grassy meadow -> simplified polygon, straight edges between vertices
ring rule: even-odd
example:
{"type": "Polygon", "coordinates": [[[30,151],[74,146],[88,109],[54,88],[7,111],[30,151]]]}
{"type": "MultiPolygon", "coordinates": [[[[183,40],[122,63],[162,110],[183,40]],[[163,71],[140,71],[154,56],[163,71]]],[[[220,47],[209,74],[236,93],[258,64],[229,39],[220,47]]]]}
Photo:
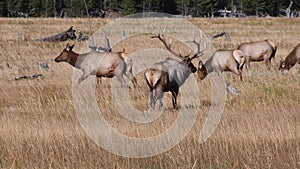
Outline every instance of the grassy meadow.
{"type": "MultiPolygon", "coordinates": [[[[89,32],[87,19],[74,18],[70,19],[18,19],[0,18],[0,118],[0,168],[129,168],[197,168],[201,169],[262,168],[278,169],[289,168],[300,168],[300,65],[293,67],[288,75],[279,74],[277,66],[268,71],[264,63],[252,63],[250,70],[244,70],[242,83],[236,75],[225,72],[226,80],[240,91],[240,96],[227,95],[225,108],[221,120],[212,136],[202,144],[198,143],[199,132],[211,106],[211,87],[209,79],[198,81],[198,86],[201,91],[200,108],[195,124],[185,139],[172,149],[162,154],[153,157],[143,158],[128,158],[115,155],[96,145],[84,132],[77,118],[72,96],[72,86],[73,68],[65,63],[56,64],[53,60],[62,50],[68,42],[42,42],[34,40],[56,34],[66,30],[71,26],[85,34],[89,32]],[[33,74],[42,72],[44,79],[25,80],[13,81],[14,77],[33,74]],[[39,71],[38,62],[47,62],[52,71],[39,71]],[[18,39],[18,32],[22,33],[21,39],[18,39]]],[[[202,30],[209,36],[225,31],[230,34],[231,40],[227,41],[222,37],[212,41],[215,48],[236,48],[239,43],[267,39],[275,40],[278,48],[274,61],[278,64],[299,42],[300,19],[285,19],[281,18],[259,19],[195,19],[188,20],[202,30]]],[[[148,124],[137,124],[125,119],[114,107],[111,96],[110,79],[102,79],[102,83],[96,86],[96,96],[98,105],[103,108],[102,113],[106,120],[118,131],[127,135],[137,137],[145,137],[154,136],[168,129],[179,115],[178,110],[172,111],[171,94],[165,94],[165,101],[166,109],[159,118],[148,124]]],[[[131,99],[136,109],[144,111],[148,110],[148,92],[143,74],[137,73],[138,87],[129,89],[131,99]]],[[[128,53],[133,53],[147,44],[162,48],[161,44],[148,41],[146,35],[141,38],[132,38],[125,44],[117,45],[113,50],[121,50],[123,46],[128,53]]],[[[92,19],[92,27],[94,32],[111,20],[92,19]]],[[[84,46],[85,42],[76,42],[75,51],[84,46]]],[[[199,59],[193,63],[198,64],[199,59]]]]}

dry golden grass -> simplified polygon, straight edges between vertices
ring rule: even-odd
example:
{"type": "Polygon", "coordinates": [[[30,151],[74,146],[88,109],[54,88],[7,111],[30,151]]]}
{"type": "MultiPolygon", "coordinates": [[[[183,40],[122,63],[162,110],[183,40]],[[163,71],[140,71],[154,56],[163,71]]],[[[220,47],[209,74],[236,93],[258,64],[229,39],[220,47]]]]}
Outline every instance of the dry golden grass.
{"type": "MultiPolygon", "coordinates": [[[[0,168],[201,168],[205,169],[210,168],[300,168],[300,105],[300,79],[299,64],[292,68],[288,77],[280,74],[275,70],[268,71],[263,63],[252,63],[251,70],[244,72],[244,81],[240,82],[237,76],[226,72],[227,80],[240,91],[241,97],[228,96],[224,112],[214,134],[203,144],[198,143],[199,132],[207,115],[209,107],[214,105],[210,103],[210,84],[207,79],[198,83],[201,91],[201,106],[197,121],[192,130],[184,140],[168,152],[151,158],[134,159],[117,156],[104,150],[87,137],[80,125],[73,106],[72,91],[72,84],[73,68],[63,63],[57,64],[52,61],[61,51],[67,42],[49,43],[44,43],[32,40],[52,35],[67,29],[72,25],[86,34],[88,33],[87,19],[8,19],[0,18],[1,25],[0,30],[0,65],[2,66],[0,84],[0,168]],[[38,72],[37,61],[48,62],[54,72],[42,72],[46,78],[42,79],[15,81],[11,80],[16,76],[33,74],[38,72]],[[18,31],[22,31],[23,39],[17,40],[18,31]],[[22,66],[30,66],[30,71],[23,70],[22,66]]],[[[278,51],[275,58],[277,62],[288,54],[299,41],[300,19],[193,19],[189,20],[209,35],[225,31],[229,32],[231,36],[231,41],[226,41],[222,38],[213,41],[216,48],[235,48],[240,42],[254,41],[268,38],[274,40],[278,46],[278,51]]],[[[171,111],[170,94],[166,95],[166,104],[168,108],[158,119],[151,123],[138,125],[123,118],[113,107],[109,80],[104,79],[101,85],[96,90],[98,103],[103,109],[104,116],[115,129],[126,135],[144,137],[152,136],[164,131],[174,122],[178,115],[178,111],[171,111]]],[[[148,110],[148,93],[142,73],[137,75],[139,86],[130,90],[131,97],[136,108],[140,110],[148,110]]],[[[124,45],[127,52],[131,53],[143,47],[145,36],[138,39],[129,40],[127,44],[120,44],[115,50],[120,50],[124,45]]],[[[110,20],[92,19],[94,32],[110,20]]],[[[83,46],[83,43],[77,43],[76,46],[83,46]]]]}

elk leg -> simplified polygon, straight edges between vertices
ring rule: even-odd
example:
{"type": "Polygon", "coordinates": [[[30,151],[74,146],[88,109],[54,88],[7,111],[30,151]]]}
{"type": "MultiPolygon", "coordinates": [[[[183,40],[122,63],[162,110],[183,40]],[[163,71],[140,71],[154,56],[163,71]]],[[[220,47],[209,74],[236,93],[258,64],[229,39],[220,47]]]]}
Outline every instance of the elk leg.
{"type": "Polygon", "coordinates": [[[150,105],[153,110],[155,106],[155,104],[156,102],[154,97],[154,93],[153,89],[150,89],[149,95],[150,101],[150,105]]]}
{"type": "Polygon", "coordinates": [[[82,74],[78,81],[78,84],[81,84],[82,81],[86,79],[89,75],[90,74],[84,74],[86,73],[82,74]]]}
{"type": "Polygon", "coordinates": [[[243,81],[242,75],[242,71],[241,70],[237,70],[239,71],[240,80],[243,81]]]}
{"type": "Polygon", "coordinates": [[[245,56],[246,69],[249,70],[250,68],[250,56],[245,56]]]}
{"type": "Polygon", "coordinates": [[[177,97],[179,90],[179,88],[174,89],[176,90],[171,91],[172,93],[172,99],[173,109],[176,109],[177,103],[177,97]]]}
{"type": "Polygon", "coordinates": [[[266,59],[265,62],[266,65],[269,70],[271,69],[271,60],[270,59],[266,59]]]}
{"type": "Polygon", "coordinates": [[[160,94],[158,98],[159,102],[159,109],[160,111],[163,106],[163,94],[160,94]]]}
{"type": "Polygon", "coordinates": [[[241,70],[242,71],[245,65],[245,62],[243,63],[240,65],[239,64],[238,70],[241,70]]]}
{"type": "Polygon", "coordinates": [[[126,73],[125,75],[130,79],[134,87],[138,86],[137,85],[137,81],[135,77],[134,78],[132,74],[126,73]]]}
{"type": "Polygon", "coordinates": [[[241,81],[243,81],[242,78],[242,71],[237,69],[235,66],[234,68],[230,68],[231,71],[239,76],[241,81]]]}
{"type": "Polygon", "coordinates": [[[134,87],[138,86],[137,85],[137,80],[134,76],[132,80],[131,79],[132,82],[134,87]]]}
{"type": "Polygon", "coordinates": [[[163,99],[162,101],[163,97],[163,91],[159,89],[156,89],[155,92],[155,103],[158,99],[159,101],[159,109],[160,111],[163,105],[163,99]]]}
{"type": "Polygon", "coordinates": [[[271,60],[271,65],[272,67],[276,67],[277,64],[274,58],[275,57],[271,58],[270,62],[271,60]]]}
{"type": "Polygon", "coordinates": [[[117,77],[120,83],[121,83],[121,87],[124,87],[125,85],[125,81],[123,75],[121,74],[122,75],[117,75],[117,77]]]}
{"type": "Polygon", "coordinates": [[[101,83],[101,76],[96,76],[97,78],[97,85],[100,85],[101,83]]]}
{"type": "Polygon", "coordinates": [[[138,86],[137,85],[137,81],[135,77],[133,76],[132,71],[128,70],[130,71],[126,71],[125,75],[130,79],[133,84],[134,87],[138,86]]]}

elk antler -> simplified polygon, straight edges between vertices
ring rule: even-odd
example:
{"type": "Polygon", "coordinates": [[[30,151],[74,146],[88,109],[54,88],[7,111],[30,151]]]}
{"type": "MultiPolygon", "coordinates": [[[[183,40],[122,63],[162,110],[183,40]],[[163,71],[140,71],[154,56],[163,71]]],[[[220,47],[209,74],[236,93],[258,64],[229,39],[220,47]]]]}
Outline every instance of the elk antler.
{"type": "Polygon", "coordinates": [[[108,38],[107,39],[107,35],[104,29],[102,29],[102,30],[104,34],[105,42],[106,46],[105,47],[106,51],[111,51],[112,49],[110,45],[110,42],[108,38]]]}
{"type": "Polygon", "coordinates": [[[159,34],[156,36],[151,36],[151,38],[156,38],[160,40],[169,52],[181,59],[188,57],[190,54],[185,56],[182,56],[181,52],[177,53],[171,49],[171,45],[173,41],[171,39],[169,43],[167,43],[165,38],[164,35],[165,34],[159,34]]]}
{"type": "Polygon", "coordinates": [[[201,45],[200,47],[202,38],[202,33],[199,29],[200,39],[200,40],[201,41],[197,42],[194,34],[194,38],[193,41],[189,41],[186,43],[192,43],[196,44],[197,48],[197,52],[191,57],[191,60],[195,58],[197,58],[203,55],[205,50],[206,50],[207,46],[207,45],[208,44],[204,43],[205,46],[203,50],[201,50],[201,45]]]}
{"type": "Polygon", "coordinates": [[[94,46],[89,46],[90,48],[99,52],[111,52],[112,50],[109,39],[107,36],[107,35],[104,29],[102,29],[104,36],[105,40],[104,38],[105,45],[104,47],[98,46],[100,47],[94,46]]]}

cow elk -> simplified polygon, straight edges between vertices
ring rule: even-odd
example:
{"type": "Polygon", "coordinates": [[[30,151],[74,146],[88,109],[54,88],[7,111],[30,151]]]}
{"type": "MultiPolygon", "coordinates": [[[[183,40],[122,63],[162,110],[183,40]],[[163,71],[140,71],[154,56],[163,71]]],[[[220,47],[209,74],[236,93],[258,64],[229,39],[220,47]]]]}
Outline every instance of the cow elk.
{"type": "Polygon", "coordinates": [[[177,96],[179,91],[179,87],[184,84],[184,83],[191,73],[195,73],[198,69],[193,65],[192,60],[199,57],[203,55],[204,50],[200,51],[200,42],[196,42],[195,38],[193,42],[198,46],[198,52],[193,55],[194,56],[189,57],[189,55],[185,56],[177,53],[171,49],[171,43],[173,42],[167,43],[163,33],[157,36],[153,36],[150,38],[156,38],[160,40],[168,51],[181,60],[181,61],[176,60],[171,58],[168,58],[163,61],[156,64],[159,68],[148,68],[144,73],[144,75],[150,91],[150,106],[154,109],[157,101],[159,100],[159,110],[163,105],[162,101],[164,92],[172,92],[172,99],[173,109],[176,109],[177,105],[177,96]]]}
{"type": "Polygon", "coordinates": [[[78,85],[89,76],[94,74],[97,78],[106,77],[111,78],[115,76],[117,77],[123,87],[125,81],[124,80],[123,75],[125,75],[131,80],[134,85],[136,85],[136,81],[132,74],[132,71],[126,72],[129,70],[126,65],[126,59],[127,57],[125,53],[121,52],[103,52],[91,51],[87,53],[81,54],[76,53],[72,50],[74,46],[67,44],[65,49],[61,52],[59,56],[55,58],[54,62],[66,62],[75,67],[82,70],[83,73],[78,81],[78,85]]]}
{"type": "MultiPolygon", "coordinates": [[[[130,57],[129,58],[127,53],[125,53],[125,49],[123,49],[121,56],[124,60],[126,64],[126,70],[125,75],[130,79],[131,79],[134,86],[135,88],[137,84],[137,81],[135,77],[133,75],[132,70],[133,66],[133,62],[131,58],[130,57]]],[[[105,45],[104,47],[98,46],[89,46],[89,48],[91,48],[93,50],[101,53],[102,52],[112,52],[112,48],[111,47],[109,38],[108,38],[106,33],[103,28],[102,31],[104,33],[105,45]]],[[[97,82],[100,83],[101,79],[101,77],[99,77],[97,82]]]]}
{"type": "Polygon", "coordinates": [[[287,73],[291,67],[292,68],[296,63],[300,64],[300,42],[289,54],[285,59],[284,61],[280,61],[280,63],[279,70],[284,71],[287,73]]]}
{"type": "Polygon", "coordinates": [[[273,41],[271,40],[266,39],[266,40],[254,42],[244,43],[240,44],[237,49],[241,50],[244,54],[246,61],[246,67],[249,68],[250,68],[250,62],[257,62],[264,61],[267,67],[270,69],[271,61],[274,60],[277,48],[277,47],[273,41]]]}
{"type": "Polygon", "coordinates": [[[202,81],[209,73],[214,72],[218,73],[219,75],[224,71],[230,71],[238,75],[242,81],[242,69],[245,62],[245,59],[242,51],[238,50],[234,50],[220,49],[215,52],[212,57],[211,57],[204,63],[201,61],[199,61],[198,72],[198,76],[202,81]]]}

